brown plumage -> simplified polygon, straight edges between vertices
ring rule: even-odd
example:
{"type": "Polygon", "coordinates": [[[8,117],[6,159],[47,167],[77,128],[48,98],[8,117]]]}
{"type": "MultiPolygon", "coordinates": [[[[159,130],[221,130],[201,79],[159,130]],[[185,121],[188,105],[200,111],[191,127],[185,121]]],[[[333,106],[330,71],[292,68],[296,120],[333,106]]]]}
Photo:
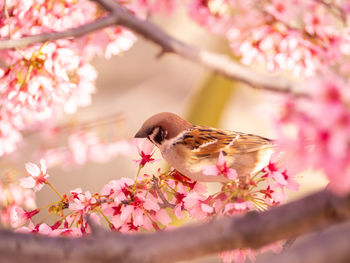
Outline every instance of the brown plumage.
{"type": "Polygon", "coordinates": [[[242,133],[201,126],[193,125],[172,113],[161,113],[151,117],[146,121],[138,132],[134,137],[147,137],[159,148],[165,160],[177,170],[193,180],[204,181],[227,181],[225,177],[203,175],[202,170],[203,166],[217,163],[220,152],[223,152],[228,166],[235,169],[240,178],[247,177],[250,173],[258,171],[267,165],[274,148],[274,144],[269,139],[255,135],[242,133]]]}

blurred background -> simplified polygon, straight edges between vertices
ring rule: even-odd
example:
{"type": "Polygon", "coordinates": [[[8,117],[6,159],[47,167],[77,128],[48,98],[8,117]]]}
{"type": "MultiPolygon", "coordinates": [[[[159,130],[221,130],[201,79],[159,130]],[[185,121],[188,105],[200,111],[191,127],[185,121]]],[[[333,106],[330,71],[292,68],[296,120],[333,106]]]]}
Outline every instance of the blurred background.
{"type": "MultiPolygon", "coordinates": [[[[73,116],[66,116],[62,122],[87,122],[115,114],[121,114],[122,120],[115,124],[121,137],[129,138],[133,136],[145,120],[154,114],[166,111],[176,113],[194,123],[261,135],[270,138],[274,138],[272,119],[267,106],[274,107],[273,111],[277,110],[276,97],[224,79],[212,74],[200,66],[192,63],[173,55],[167,55],[157,58],[160,48],[140,38],[130,50],[119,56],[115,56],[108,60],[102,58],[94,60],[93,64],[98,72],[97,88],[91,106],[79,109],[77,114],[73,116]]],[[[122,177],[134,177],[138,168],[133,161],[137,156],[136,150],[131,156],[119,155],[104,163],[88,163],[67,168],[57,166],[49,170],[50,181],[62,194],[78,187],[93,192],[99,191],[108,181],[122,177]]],[[[209,34],[187,18],[185,11],[180,10],[170,18],[164,17],[153,20],[156,24],[160,25],[171,35],[183,41],[212,51],[225,52],[228,48],[221,39],[209,34]]],[[[324,176],[314,173],[297,176],[302,189],[297,193],[290,193],[290,199],[297,198],[321,188],[327,184],[324,176]]],[[[36,134],[29,138],[17,155],[13,157],[14,163],[37,162],[33,154],[40,145],[44,135],[36,134]]],[[[38,207],[47,204],[49,200],[57,200],[54,192],[46,186],[37,196],[38,207]]],[[[219,262],[215,257],[195,262],[219,262]]],[[[15,167],[20,176],[24,175],[24,167],[15,167]]],[[[106,126],[98,129],[110,129],[106,126]]]]}

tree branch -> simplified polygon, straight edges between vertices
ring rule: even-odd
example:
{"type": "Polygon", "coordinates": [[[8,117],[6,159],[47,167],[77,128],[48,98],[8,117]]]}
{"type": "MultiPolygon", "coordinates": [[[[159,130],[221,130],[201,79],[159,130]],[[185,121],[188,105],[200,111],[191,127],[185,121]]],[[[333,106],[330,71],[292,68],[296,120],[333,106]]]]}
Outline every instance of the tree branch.
{"type": "MultiPolygon", "coordinates": [[[[243,248],[257,248],[272,242],[297,236],[337,223],[350,219],[350,194],[343,197],[337,197],[325,191],[317,193],[304,198],[272,209],[261,213],[246,214],[245,216],[231,218],[227,217],[219,219],[200,225],[194,225],[172,230],[147,234],[122,235],[114,232],[107,232],[103,235],[91,235],[81,238],[52,237],[9,232],[4,230],[0,231],[0,262],[19,262],[23,261],[36,263],[47,262],[171,262],[193,258],[230,249],[243,248]]],[[[348,232],[343,234],[348,236],[348,232]]]]}
{"type": "Polygon", "coordinates": [[[350,258],[350,224],[349,223],[334,227],[330,230],[303,241],[281,254],[270,256],[257,262],[258,263],[297,263],[327,263],[331,262],[342,263],[348,263],[350,258]]]}
{"type": "Polygon", "coordinates": [[[36,43],[60,39],[62,38],[79,37],[93,32],[100,29],[116,24],[124,26],[132,30],[152,42],[161,47],[163,53],[173,53],[185,59],[190,60],[207,68],[214,72],[230,79],[242,82],[254,88],[285,94],[290,94],[297,97],[308,97],[308,95],[303,93],[298,93],[292,89],[296,84],[286,80],[285,78],[275,77],[260,73],[238,63],[228,57],[228,56],[198,49],[192,46],[173,38],[160,28],[150,22],[140,19],[124,8],[114,0],[94,0],[110,13],[108,16],[82,26],[61,32],[54,32],[24,37],[20,39],[8,39],[0,40],[0,49],[6,49],[25,46],[36,43]]]}
{"type": "Polygon", "coordinates": [[[98,30],[117,24],[117,17],[112,15],[107,16],[102,18],[94,21],[75,28],[70,29],[65,31],[57,32],[51,32],[30,36],[26,36],[19,39],[4,39],[0,40],[0,50],[7,49],[24,47],[32,44],[39,43],[61,39],[67,38],[80,37],[98,30]]]}

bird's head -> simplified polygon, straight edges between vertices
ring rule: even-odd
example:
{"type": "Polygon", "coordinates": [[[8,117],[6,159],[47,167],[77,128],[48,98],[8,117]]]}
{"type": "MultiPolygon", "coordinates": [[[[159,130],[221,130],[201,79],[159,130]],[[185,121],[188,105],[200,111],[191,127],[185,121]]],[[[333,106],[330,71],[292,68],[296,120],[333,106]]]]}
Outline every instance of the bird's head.
{"type": "Polygon", "coordinates": [[[147,138],[153,143],[158,146],[162,144],[164,141],[169,140],[178,136],[179,134],[188,129],[192,126],[191,124],[177,115],[172,113],[167,112],[163,112],[155,115],[146,120],[134,137],[137,138],[147,138]]]}

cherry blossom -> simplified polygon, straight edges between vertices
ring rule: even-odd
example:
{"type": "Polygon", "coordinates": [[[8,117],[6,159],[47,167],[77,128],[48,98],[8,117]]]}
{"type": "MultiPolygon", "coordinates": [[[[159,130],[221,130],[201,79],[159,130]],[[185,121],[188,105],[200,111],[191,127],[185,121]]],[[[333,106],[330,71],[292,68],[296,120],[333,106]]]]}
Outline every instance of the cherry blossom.
{"type": "MultiPolygon", "coordinates": [[[[1,121],[6,120],[6,123],[0,123],[0,155],[11,153],[16,149],[21,139],[20,131],[28,127],[52,118],[59,118],[65,113],[70,114],[75,113],[78,107],[84,107],[90,105],[91,97],[95,90],[95,82],[98,72],[88,63],[96,54],[104,55],[109,58],[113,55],[118,54],[130,48],[137,38],[127,29],[120,27],[103,29],[91,35],[80,38],[75,41],[71,40],[59,40],[40,45],[36,44],[22,49],[0,51],[0,58],[3,62],[0,68],[0,99],[2,106],[0,113],[1,121]]],[[[0,2],[2,10],[7,10],[8,16],[4,15],[0,19],[0,38],[19,38],[26,35],[33,35],[45,32],[60,31],[84,24],[102,16],[104,12],[98,12],[98,8],[95,3],[83,0],[63,2],[44,2],[40,0],[27,1],[24,5],[22,0],[0,2]]]]}
{"type": "Polygon", "coordinates": [[[202,220],[208,218],[214,212],[214,208],[210,205],[207,199],[204,195],[194,192],[187,194],[183,199],[184,204],[184,208],[189,211],[190,215],[195,218],[199,220],[202,220]]]}
{"type": "MultiPolygon", "coordinates": [[[[173,221],[166,208],[172,209],[177,218],[181,219],[186,215],[197,220],[208,220],[216,216],[241,214],[251,210],[263,210],[282,201],[285,195],[275,196],[276,192],[284,192],[291,179],[288,174],[275,164],[271,162],[269,165],[251,177],[248,184],[233,180],[223,184],[220,192],[208,195],[206,187],[199,183],[193,181],[174,170],[166,172],[159,171],[156,178],[142,172],[137,181],[129,178],[122,178],[118,180],[113,180],[106,184],[99,193],[84,192],[79,188],[73,190],[67,195],[60,195],[60,199],[48,206],[49,213],[55,215],[55,222],[52,226],[42,222],[34,224],[33,215],[40,216],[41,208],[28,211],[16,206],[3,210],[2,220],[8,222],[20,232],[27,232],[55,236],[59,235],[78,236],[89,234],[90,230],[85,216],[89,215],[97,224],[101,225],[101,220],[105,220],[111,230],[128,233],[141,231],[159,231],[168,227],[173,221]],[[284,181],[278,176],[283,175],[284,181]]],[[[36,178],[41,177],[37,182],[41,185],[47,178],[45,162],[41,160],[41,168],[31,163],[27,163],[26,168],[33,180],[29,180],[32,188],[37,183],[36,178]]],[[[232,260],[243,260],[247,255],[250,259],[259,251],[245,250],[236,250],[228,251],[219,254],[226,263],[232,260]]],[[[152,152],[144,142],[140,151],[152,152]]],[[[52,186],[53,191],[57,192],[52,186]]]]}
{"type": "Polygon", "coordinates": [[[243,250],[241,249],[236,249],[238,250],[226,251],[219,254],[219,255],[222,259],[224,263],[229,263],[233,262],[238,263],[243,263],[247,260],[245,259],[248,258],[253,262],[255,261],[255,256],[257,253],[252,250],[248,249],[243,250]]]}
{"type": "Polygon", "coordinates": [[[26,169],[30,176],[25,178],[20,179],[20,185],[25,188],[33,188],[35,192],[36,191],[40,191],[43,186],[47,183],[46,179],[50,176],[46,173],[46,164],[44,160],[40,160],[40,169],[36,164],[32,163],[26,163],[26,169]]]}
{"type": "Polygon", "coordinates": [[[89,191],[86,191],[84,194],[80,188],[71,191],[71,195],[69,199],[69,209],[74,211],[78,211],[78,212],[83,214],[87,212],[91,209],[91,206],[97,202],[95,197],[93,197],[89,191]]]}
{"type": "Polygon", "coordinates": [[[27,211],[22,208],[19,207],[15,207],[15,211],[12,213],[11,214],[11,226],[15,228],[16,228],[20,227],[29,220],[35,215],[39,213],[40,211],[37,209],[31,211],[27,211]]]}
{"type": "Polygon", "coordinates": [[[227,165],[224,157],[223,152],[220,152],[218,160],[218,163],[215,165],[211,165],[203,167],[203,174],[206,175],[213,175],[220,176],[220,175],[224,176],[229,179],[232,180],[236,179],[237,175],[236,171],[234,169],[227,167],[227,165]]]}
{"type": "Polygon", "coordinates": [[[82,235],[78,233],[81,232],[76,229],[77,228],[61,229],[57,229],[55,225],[51,226],[45,223],[34,225],[32,221],[31,221],[29,225],[16,229],[16,232],[25,233],[39,234],[51,236],[67,235],[69,233],[70,236],[80,236],[82,235]]]}
{"type": "Polygon", "coordinates": [[[262,2],[258,0],[244,1],[235,0],[231,1],[212,0],[206,1],[189,1],[188,7],[190,16],[202,26],[214,33],[226,37],[229,42],[234,53],[240,57],[243,64],[251,64],[256,62],[264,66],[268,71],[286,70],[291,71],[299,76],[309,76],[315,74],[322,66],[340,61],[347,54],[346,50],[350,43],[348,38],[346,25],[342,24],[349,12],[339,13],[329,12],[328,8],[337,7],[336,3],[325,5],[318,1],[309,1],[289,0],[285,1],[277,0],[262,2]]]}
{"type": "MultiPolygon", "coordinates": [[[[349,157],[348,137],[349,131],[348,125],[349,115],[348,103],[350,96],[347,88],[349,84],[331,71],[326,70],[323,75],[309,79],[307,83],[310,88],[310,94],[314,99],[308,102],[303,101],[299,101],[292,103],[287,101],[285,109],[280,116],[278,127],[279,133],[280,148],[287,156],[288,161],[287,165],[289,170],[294,169],[296,173],[310,167],[323,171],[330,180],[330,188],[340,194],[349,191],[350,187],[350,180],[348,163],[349,157]],[[294,132],[292,133],[285,127],[293,127],[294,132]]],[[[282,177],[282,173],[277,183],[281,184],[289,182],[293,184],[290,177],[282,177]]]]}
{"type": "Polygon", "coordinates": [[[22,139],[21,135],[18,131],[10,122],[4,121],[0,121],[0,135],[1,133],[0,140],[0,156],[11,153],[16,150],[19,143],[22,139]]]}
{"type": "Polygon", "coordinates": [[[136,163],[141,167],[143,167],[145,164],[150,163],[157,161],[153,157],[152,159],[154,145],[153,144],[152,142],[147,139],[143,140],[136,140],[136,144],[137,150],[141,158],[140,160],[135,160],[136,163]],[[139,141],[143,141],[142,144],[141,148],[140,149],[139,142],[139,141]]]}

